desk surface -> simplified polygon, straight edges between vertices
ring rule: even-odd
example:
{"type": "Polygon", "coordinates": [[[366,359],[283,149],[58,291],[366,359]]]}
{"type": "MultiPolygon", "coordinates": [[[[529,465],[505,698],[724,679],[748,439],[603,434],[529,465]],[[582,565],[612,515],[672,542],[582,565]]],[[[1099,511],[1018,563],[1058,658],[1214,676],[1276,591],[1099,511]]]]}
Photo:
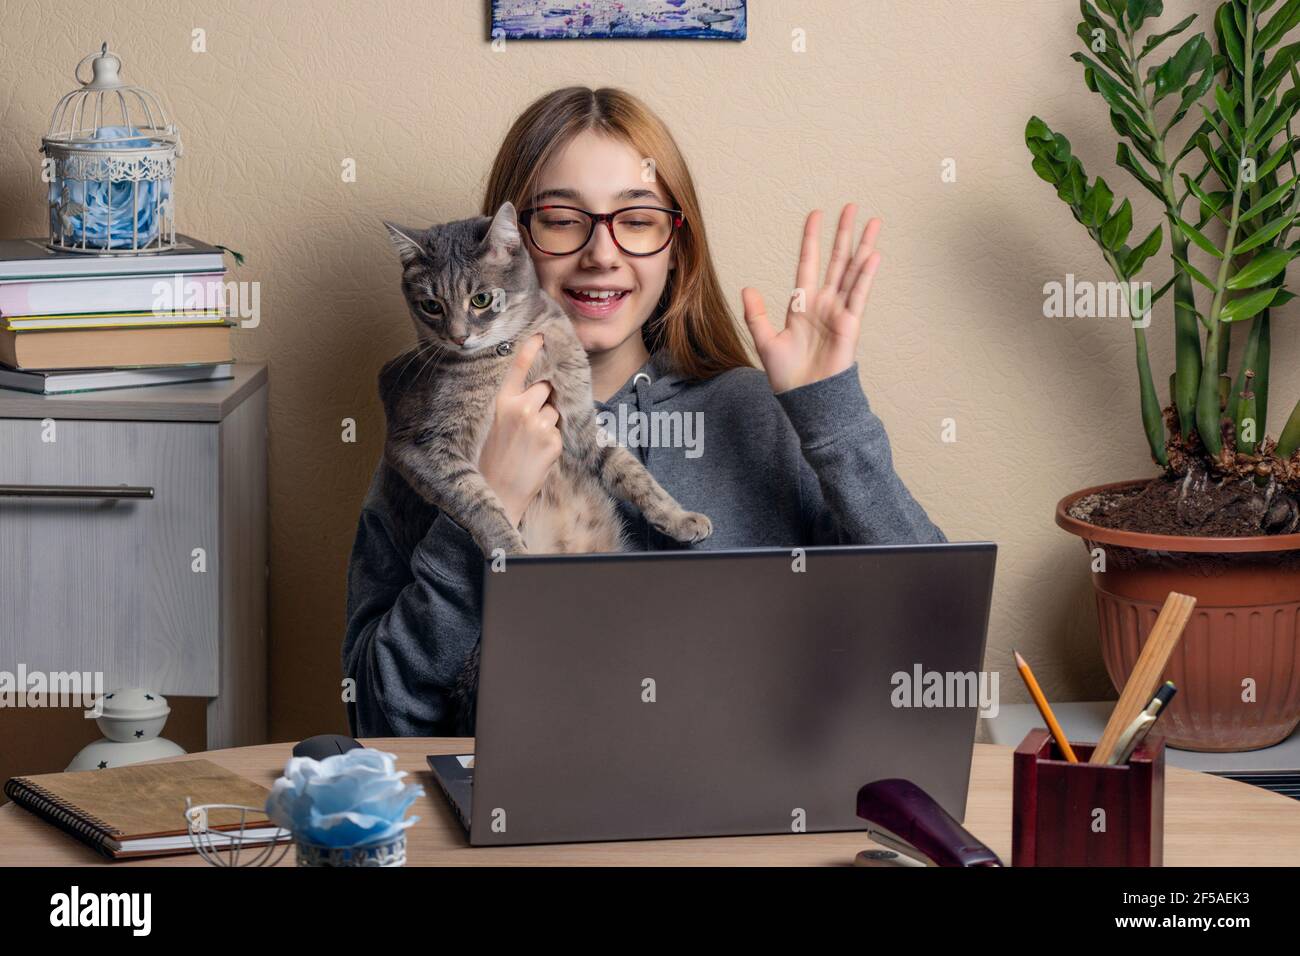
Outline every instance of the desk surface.
{"type": "MultiPolygon", "coordinates": [[[[386,738],[361,741],[397,755],[399,764],[425,792],[412,809],[421,818],[408,832],[408,865],[828,865],[847,864],[869,843],[860,832],[509,847],[471,848],[426,765],[425,755],[470,752],[473,742],[464,738],[386,738]]],[[[1300,865],[1300,802],[1246,784],[1167,766],[1165,830],[1166,865],[1300,865]]],[[[1011,857],[1012,747],[976,744],[965,826],[1007,862],[1011,857]]],[[[104,857],[12,803],[0,807],[0,866],[108,864],[104,857]]],[[[282,743],[196,754],[270,787],[288,759],[292,744],[282,743]]],[[[112,865],[206,865],[196,854],[120,862],[112,865]]],[[[294,865],[291,849],[280,865],[294,865]]]]}

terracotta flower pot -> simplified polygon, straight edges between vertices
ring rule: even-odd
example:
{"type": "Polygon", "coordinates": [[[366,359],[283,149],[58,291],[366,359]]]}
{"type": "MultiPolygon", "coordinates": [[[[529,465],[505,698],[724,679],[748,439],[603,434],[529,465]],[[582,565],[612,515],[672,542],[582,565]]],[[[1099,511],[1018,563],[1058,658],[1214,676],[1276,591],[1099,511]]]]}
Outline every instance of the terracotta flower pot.
{"type": "Polygon", "coordinates": [[[1158,728],[1170,745],[1188,750],[1222,752],[1260,749],[1283,741],[1300,722],[1300,534],[1223,538],[1149,534],[1103,528],[1069,516],[1069,508],[1086,495],[1117,491],[1146,483],[1143,479],[1091,487],[1064,497],[1056,507],[1056,524],[1081,538],[1089,552],[1103,548],[1106,569],[1092,574],[1099,617],[1101,650],[1110,677],[1117,690],[1126,682],[1168,592],[1176,591],[1197,597],[1197,606],[1163,677],[1175,682],[1179,690],[1158,728]]]}

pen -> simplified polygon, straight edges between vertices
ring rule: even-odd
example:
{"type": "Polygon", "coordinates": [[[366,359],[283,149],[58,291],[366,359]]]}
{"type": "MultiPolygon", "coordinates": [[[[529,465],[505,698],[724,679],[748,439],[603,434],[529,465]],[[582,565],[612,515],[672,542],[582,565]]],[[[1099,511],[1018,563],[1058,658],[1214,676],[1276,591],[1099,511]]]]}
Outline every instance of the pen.
{"type": "Polygon", "coordinates": [[[1068,762],[1078,764],[1078,760],[1053,713],[1028,664],[1017,651],[1013,651],[1018,669],[1051,733],[1057,742],[1068,762]]]}
{"type": "Polygon", "coordinates": [[[1108,762],[1112,764],[1125,764],[1137,747],[1141,744],[1177,689],[1173,681],[1166,681],[1149,704],[1124,733],[1117,744],[1114,759],[1108,762]]]}

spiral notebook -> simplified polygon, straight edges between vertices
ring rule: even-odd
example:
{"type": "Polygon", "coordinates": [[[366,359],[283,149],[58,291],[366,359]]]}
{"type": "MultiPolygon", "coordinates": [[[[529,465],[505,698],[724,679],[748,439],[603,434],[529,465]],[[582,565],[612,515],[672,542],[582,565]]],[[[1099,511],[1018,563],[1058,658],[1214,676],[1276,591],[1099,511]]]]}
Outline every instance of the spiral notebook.
{"type": "MultiPolygon", "coordinates": [[[[5,795],[21,806],[113,859],[188,852],[193,851],[184,815],[187,796],[194,805],[227,804],[264,808],[269,790],[205,759],[173,762],[138,764],[100,770],[78,771],[11,778],[4,786],[5,795]]],[[[278,831],[262,812],[246,816],[243,848],[275,840],[278,831]]],[[[239,810],[215,810],[208,814],[208,827],[215,847],[231,841],[219,834],[240,828],[239,810]]]]}

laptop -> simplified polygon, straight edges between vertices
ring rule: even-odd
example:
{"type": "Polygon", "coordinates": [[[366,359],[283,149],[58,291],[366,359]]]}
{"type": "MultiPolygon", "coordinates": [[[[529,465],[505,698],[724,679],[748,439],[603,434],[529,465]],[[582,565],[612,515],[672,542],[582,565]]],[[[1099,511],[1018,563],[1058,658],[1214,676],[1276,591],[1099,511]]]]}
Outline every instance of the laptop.
{"type": "Polygon", "coordinates": [[[957,820],[964,820],[980,695],[981,679],[996,553],[992,542],[511,557],[500,573],[485,567],[475,753],[427,758],[436,779],[475,846],[856,830],[866,829],[854,806],[858,788],[877,779],[903,777],[922,787],[957,820]]]}

